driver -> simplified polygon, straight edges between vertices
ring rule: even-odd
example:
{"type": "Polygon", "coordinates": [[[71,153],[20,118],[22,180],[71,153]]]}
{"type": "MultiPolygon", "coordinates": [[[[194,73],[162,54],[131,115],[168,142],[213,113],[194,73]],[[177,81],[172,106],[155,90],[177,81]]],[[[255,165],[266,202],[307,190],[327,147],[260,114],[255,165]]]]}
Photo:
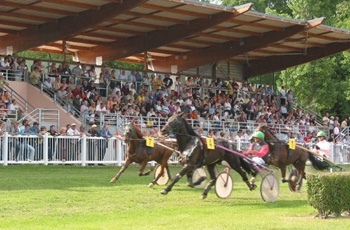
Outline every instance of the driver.
{"type": "Polygon", "coordinates": [[[317,133],[317,137],[318,141],[316,145],[316,153],[317,153],[322,156],[328,158],[330,158],[331,148],[330,149],[330,144],[326,139],[326,133],[324,131],[320,131],[317,133]]]}
{"type": "Polygon", "coordinates": [[[252,161],[256,163],[257,164],[263,164],[267,163],[266,159],[265,159],[269,152],[269,148],[268,144],[264,141],[265,137],[264,133],[260,131],[258,131],[253,133],[252,138],[254,138],[254,142],[250,145],[247,151],[243,152],[244,155],[248,156],[252,156],[252,161]]]}
{"type": "MultiPolygon", "coordinates": [[[[252,161],[257,164],[261,165],[262,164],[268,163],[267,160],[268,155],[269,151],[269,147],[267,143],[264,141],[265,137],[264,133],[260,131],[257,131],[253,133],[252,137],[254,140],[254,141],[249,147],[247,151],[243,152],[244,155],[248,156],[252,156],[252,161]]],[[[254,184],[255,180],[255,179],[254,175],[250,180],[250,183],[254,184]]]]}

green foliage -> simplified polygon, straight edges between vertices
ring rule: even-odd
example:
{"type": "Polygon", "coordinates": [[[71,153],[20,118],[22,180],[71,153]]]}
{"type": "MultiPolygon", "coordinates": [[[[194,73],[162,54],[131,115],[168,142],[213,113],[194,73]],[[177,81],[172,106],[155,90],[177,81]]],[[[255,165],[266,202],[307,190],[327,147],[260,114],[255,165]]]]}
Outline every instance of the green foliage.
{"type": "Polygon", "coordinates": [[[307,174],[307,196],[309,204],[316,209],[321,217],[326,217],[331,214],[333,214],[336,216],[340,216],[342,212],[348,212],[350,208],[350,173],[346,173],[341,173],[314,174],[307,174]]]}
{"type": "MultiPolygon", "coordinates": [[[[23,51],[16,54],[18,55],[18,56],[31,59],[45,60],[49,60],[61,62],[63,61],[63,55],[59,54],[52,54],[41,52],[27,51],[23,51]]],[[[66,61],[68,62],[72,62],[72,57],[71,55],[67,55],[66,57],[66,61]]]]}
{"type": "Polygon", "coordinates": [[[338,4],[336,8],[336,14],[335,26],[340,27],[338,28],[350,29],[350,1],[346,1],[344,0],[344,1],[338,4]]]}
{"type": "Polygon", "coordinates": [[[143,65],[141,64],[132,63],[122,62],[113,61],[111,62],[106,63],[106,66],[113,68],[120,69],[127,69],[131,70],[132,69],[137,70],[141,70],[143,69],[143,65]]]}

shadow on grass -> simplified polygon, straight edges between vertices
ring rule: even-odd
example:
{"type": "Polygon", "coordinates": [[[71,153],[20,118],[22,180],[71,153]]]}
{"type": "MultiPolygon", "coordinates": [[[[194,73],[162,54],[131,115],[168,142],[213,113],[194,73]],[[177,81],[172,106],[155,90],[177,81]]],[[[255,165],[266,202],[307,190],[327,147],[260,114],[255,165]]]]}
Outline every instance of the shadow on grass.
{"type": "Polygon", "coordinates": [[[111,188],[121,186],[137,186],[144,185],[146,188],[150,182],[154,179],[154,175],[153,171],[150,175],[140,177],[138,174],[139,166],[130,166],[122,175],[116,183],[110,183],[111,178],[120,170],[120,167],[104,166],[92,166],[84,167],[72,165],[51,165],[47,166],[39,165],[12,165],[8,166],[0,167],[1,176],[0,185],[0,191],[23,190],[57,189],[62,189],[62,190],[86,187],[102,187],[106,188],[111,187],[111,188]]]}

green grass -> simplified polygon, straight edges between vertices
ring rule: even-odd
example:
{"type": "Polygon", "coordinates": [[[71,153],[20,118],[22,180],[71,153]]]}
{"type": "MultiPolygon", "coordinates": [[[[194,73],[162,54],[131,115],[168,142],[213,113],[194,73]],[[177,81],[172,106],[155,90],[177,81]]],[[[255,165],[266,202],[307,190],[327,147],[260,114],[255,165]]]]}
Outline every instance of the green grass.
{"type": "MultiPolygon", "coordinates": [[[[225,200],[217,198],[213,189],[205,200],[200,200],[201,190],[187,187],[185,177],[178,183],[169,194],[165,196],[159,193],[165,186],[156,186],[152,189],[147,187],[153,176],[141,177],[137,175],[138,167],[129,167],[116,184],[110,184],[109,181],[115,174],[120,167],[45,166],[35,165],[19,165],[15,166],[0,166],[0,229],[146,229],[288,229],[349,229],[350,220],[342,218],[322,220],[314,217],[318,213],[307,202],[307,195],[305,185],[300,193],[293,193],[289,191],[287,184],[280,184],[280,196],[278,201],[274,203],[264,203],[260,196],[260,190],[250,191],[237,175],[234,171],[234,190],[230,198],[225,200]]],[[[170,170],[174,176],[179,171],[179,167],[173,165],[170,170]]],[[[259,186],[260,181],[256,181],[259,186]]]]}

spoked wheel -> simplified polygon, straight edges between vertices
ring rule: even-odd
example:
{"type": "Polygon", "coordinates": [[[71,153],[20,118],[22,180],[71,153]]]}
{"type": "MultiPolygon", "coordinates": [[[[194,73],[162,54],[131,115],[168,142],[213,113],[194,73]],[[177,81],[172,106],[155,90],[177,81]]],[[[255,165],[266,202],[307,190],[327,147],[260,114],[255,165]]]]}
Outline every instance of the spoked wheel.
{"type": "Polygon", "coordinates": [[[215,189],[215,190],[217,197],[224,199],[228,198],[231,194],[233,189],[233,181],[231,175],[227,172],[226,171],[218,174],[216,178],[215,189]]]}
{"type": "Polygon", "coordinates": [[[268,174],[262,178],[260,190],[261,195],[262,199],[266,202],[276,202],[279,196],[279,184],[274,174],[268,174]]]}
{"type": "MultiPolygon", "coordinates": [[[[169,176],[166,169],[164,169],[164,172],[162,176],[158,179],[157,184],[159,185],[163,185],[167,184],[169,180],[169,176]]],[[[154,178],[155,180],[160,173],[161,171],[161,165],[158,165],[156,168],[154,176],[154,178]]]]}
{"type": "Polygon", "coordinates": [[[299,172],[295,169],[293,169],[289,175],[289,183],[288,183],[290,191],[295,192],[299,192],[301,188],[303,183],[303,179],[301,179],[300,178],[299,172]],[[299,178],[300,180],[300,181],[298,184],[299,178]]]}
{"type": "Polygon", "coordinates": [[[207,178],[207,176],[206,171],[202,168],[197,168],[194,172],[192,176],[192,182],[194,183],[194,187],[196,188],[203,189],[206,185],[208,176],[207,178]],[[200,180],[202,180],[199,184],[195,184],[195,183],[200,180]]]}

